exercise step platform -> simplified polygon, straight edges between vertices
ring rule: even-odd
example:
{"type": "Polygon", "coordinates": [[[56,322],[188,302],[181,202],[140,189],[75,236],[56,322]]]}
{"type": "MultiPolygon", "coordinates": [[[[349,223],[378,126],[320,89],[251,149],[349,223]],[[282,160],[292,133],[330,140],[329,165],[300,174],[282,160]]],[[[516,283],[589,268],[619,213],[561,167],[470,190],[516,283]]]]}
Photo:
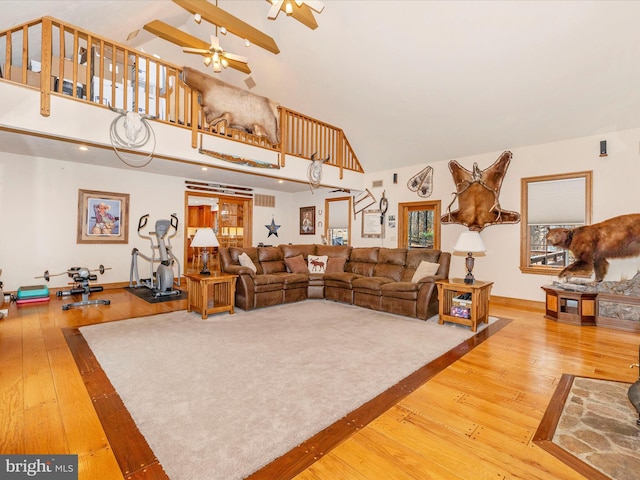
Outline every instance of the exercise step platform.
{"type": "Polygon", "coordinates": [[[21,305],[37,303],[48,302],[50,298],[49,295],[49,290],[47,286],[43,285],[35,285],[33,286],[27,286],[19,287],[16,296],[16,304],[21,305]]]}

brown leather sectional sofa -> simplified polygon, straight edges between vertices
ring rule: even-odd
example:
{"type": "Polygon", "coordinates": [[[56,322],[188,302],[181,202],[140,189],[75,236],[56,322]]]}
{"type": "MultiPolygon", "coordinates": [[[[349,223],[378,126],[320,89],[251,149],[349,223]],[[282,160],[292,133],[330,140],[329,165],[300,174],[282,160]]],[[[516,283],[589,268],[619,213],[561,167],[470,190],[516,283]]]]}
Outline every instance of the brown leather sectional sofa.
{"type": "Polygon", "coordinates": [[[349,246],[332,246],[316,244],[280,245],[275,247],[219,248],[219,259],[222,272],[238,274],[236,289],[236,307],[246,310],[304,300],[308,298],[322,298],[425,320],[438,313],[438,302],[435,281],[448,278],[451,254],[438,250],[371,247],[353,248],[349,246]],[[309,256],[327,256],[324,273],[308,272],[308,261],[309,256]],[[436,274],[413,280],[415,271],[423,261],[438,265],[436,274]],[[240,263],[242,253],[246,253],[257,271],[240,263]]]}

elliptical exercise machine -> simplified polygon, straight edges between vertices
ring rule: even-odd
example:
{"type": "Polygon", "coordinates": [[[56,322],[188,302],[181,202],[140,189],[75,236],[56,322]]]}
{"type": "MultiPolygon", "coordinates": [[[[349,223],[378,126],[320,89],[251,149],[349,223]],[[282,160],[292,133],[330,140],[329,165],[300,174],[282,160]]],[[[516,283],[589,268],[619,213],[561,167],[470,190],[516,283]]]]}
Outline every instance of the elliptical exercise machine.
{"type": "Polygon", "coordinates": [[[153,291],[153,297],[172,296],[181,296],[181,290],[174,288],[174,277],[173,264],[177,264],[178,272],[177,286],[180,286],[180,264],[177,258],[173,255],[170,239],[177,234],[178,219],[175,214],[171,214],[171,220],[157,220],[155,224],[155,230],[146,235],[140,232],[148,223],[149,214],[145,214],[139,219],[138,228],[138,235],[143,238],[149,239],[151,244],[151,256],[147,256],[140,252],[137,248],[133,248],[130,275],[130,288],[146,287],[153,291]],[[140,257],[149,262],[150,278],[141,280],[139,276],[137,258],[140,257]],[[153,271],[155,262],[159,262],[157,270],[153,271]],[[173,228],[173,234],[169,235],[170,228],[173,228]],[[154,236],[157,241],[154,245],[154,236]]]}

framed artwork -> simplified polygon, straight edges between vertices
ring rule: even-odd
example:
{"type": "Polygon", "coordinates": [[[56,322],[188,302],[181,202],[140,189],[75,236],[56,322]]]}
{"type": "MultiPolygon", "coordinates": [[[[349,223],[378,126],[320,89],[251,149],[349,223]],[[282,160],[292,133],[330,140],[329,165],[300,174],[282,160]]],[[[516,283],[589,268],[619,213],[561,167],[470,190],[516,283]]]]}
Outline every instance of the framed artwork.
{"type": "Polygon", "coordinates": [[[98,244],[111,243],[128,243],[129,194],[115,193],[78,189],[78,198],[77,243],[94,243],[98,244]]]}
{"type": "Polygon", "coordinates": [[[362,238],[382,238],[384,231],[384,225],[381,219],[381,214],[380,210],[365,210],[362,214],[362,238]]]}
{"type": "Polygon", "coordinates": [[[308,235],[315,234],[315,206],[309,207],[300,207],[300,235],[308,235]]]}

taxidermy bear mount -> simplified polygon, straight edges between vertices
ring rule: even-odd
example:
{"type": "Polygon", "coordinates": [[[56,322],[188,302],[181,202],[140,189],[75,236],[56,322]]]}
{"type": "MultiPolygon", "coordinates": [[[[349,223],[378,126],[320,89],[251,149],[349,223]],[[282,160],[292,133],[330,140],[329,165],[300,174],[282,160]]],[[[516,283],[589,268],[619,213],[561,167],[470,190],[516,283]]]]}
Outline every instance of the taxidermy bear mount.
{"type": "Polygon", "coordinates": [[[441,217],[441,223],[456,223],[464,225],[473,231],[481,231],[488,225],[507,223],[517,223],[521,220],[519,213],[502,209],[498,198],[501,186],[512,156],[512,152],[506,151],[489,167],[481,171],[475,162],[472,171],[467,170],[454,160],[449,162],[449,168],[452,174],[456,187],[455,197],[447,208],[447,213],[441,217]],[[457,198],[459,209],[451,211],[451,207],[457,198]]]}
{"type": "Polygon", "coordinates": [[[576,275],[590,275],[594,270],[596,282],[601,282],[606,275],[609,265],[607,258],[628,258],[640,255],[640,214],[627,214],[609,219],[599,223],[577,227],[572,229],[562,228],[550,229],[547,235],[547,241],[552,245],[569,250],[575,258],[574,262],[563,269],[558,276],[564,278],[576,275]]]}
{"type": "Polygon", "coordinates": [[[192,68],[184,66],[180,76],[181,80],[193,90],[200,92],[200,102],[207,122],[211,127],[220,122],[225,122],[229,128],[239,128],[258,136],[266,137],[273,146],[277,145],[280,141],[279,117],[278,104],[266,97],[260,96],[231,85],[192,68]]]}

